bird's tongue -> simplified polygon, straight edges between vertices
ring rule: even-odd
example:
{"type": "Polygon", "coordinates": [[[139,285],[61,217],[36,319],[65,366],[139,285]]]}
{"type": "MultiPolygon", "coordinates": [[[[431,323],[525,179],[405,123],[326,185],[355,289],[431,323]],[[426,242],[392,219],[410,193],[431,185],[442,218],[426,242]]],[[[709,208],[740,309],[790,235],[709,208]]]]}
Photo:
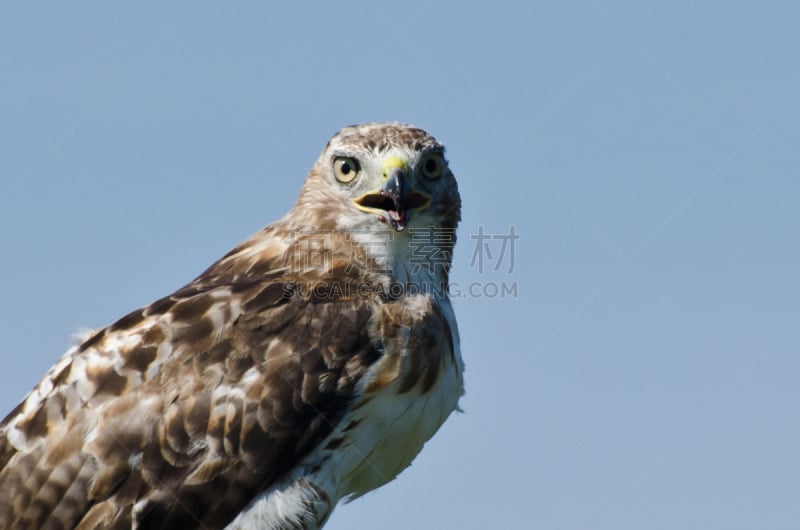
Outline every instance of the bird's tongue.
{"type": "Polygon", "coordinates": [[[399,213],[395,210],[388,210],[387,213],[392,226],[395,230],[400,231],[404,230],[406,223],[406,212],[399,213]]]}

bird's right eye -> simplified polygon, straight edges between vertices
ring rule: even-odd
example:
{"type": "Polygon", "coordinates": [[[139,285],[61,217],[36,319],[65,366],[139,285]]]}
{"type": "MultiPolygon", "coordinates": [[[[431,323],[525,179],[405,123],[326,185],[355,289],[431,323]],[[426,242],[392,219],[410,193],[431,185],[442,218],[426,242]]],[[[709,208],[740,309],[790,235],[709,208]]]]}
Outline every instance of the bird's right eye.
{"type": "Polygon", "coordinates": [[[358,174],[360,170],[360,167],[358,163],[354,158],[348,157],[335,157],[333,165],[334,175],[339,182],[348,183],[352,181],[358,174]]]}

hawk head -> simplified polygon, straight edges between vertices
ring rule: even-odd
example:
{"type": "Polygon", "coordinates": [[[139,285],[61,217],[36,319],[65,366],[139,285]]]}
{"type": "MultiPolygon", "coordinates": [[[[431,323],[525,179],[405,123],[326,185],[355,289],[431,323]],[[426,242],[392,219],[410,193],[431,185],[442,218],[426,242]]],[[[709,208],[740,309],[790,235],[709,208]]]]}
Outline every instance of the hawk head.
{"type": "Polygon", "coordinates": [[[371,123],[346,127],[333,136],[312,168],[302,188],[299,198],[286,219],[298,230],[345,232],[355,241],[361,244],[376,261],[396,271],[427,243],[440,250],[439,259],[446,260],[443,269],[446,273],[455,239],[455,230],[460,219],[461,202],[455,178],[448,165],[443,145],[424,130],[399,123],[371,123]]]}
{"type": "Polygon", "coordinates": [[[444,154],[444,146],[423,130],[399,123],[371,123],[346,127],[333,136],[311,170],[292,213],[303,220],[306,226],[329,227],[354,232],[392,231],[401,233],[411,227],[423,228],[434,227],[455,229],[460,217],[460,200],[456,182],[444,154]]]}

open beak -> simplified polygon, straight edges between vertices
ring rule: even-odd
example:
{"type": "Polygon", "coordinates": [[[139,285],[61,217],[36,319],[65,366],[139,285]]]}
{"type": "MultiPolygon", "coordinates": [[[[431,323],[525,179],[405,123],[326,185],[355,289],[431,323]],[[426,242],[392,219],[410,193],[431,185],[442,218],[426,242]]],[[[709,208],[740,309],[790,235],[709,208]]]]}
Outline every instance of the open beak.
{"type": "Polygon", "coordinates": [[[422,209],[430,205],[430,196],[408,188],[408,179],[406,165],[402,163],[393,163],[384,173],[386,181],[383,187],[379,190],[365,194],[354,200],[355,205],[362,211],[377,214],[380,221],[390,224],[397,231],[403,231],[408,223],[409,211],[415,209],[422,209]]]}

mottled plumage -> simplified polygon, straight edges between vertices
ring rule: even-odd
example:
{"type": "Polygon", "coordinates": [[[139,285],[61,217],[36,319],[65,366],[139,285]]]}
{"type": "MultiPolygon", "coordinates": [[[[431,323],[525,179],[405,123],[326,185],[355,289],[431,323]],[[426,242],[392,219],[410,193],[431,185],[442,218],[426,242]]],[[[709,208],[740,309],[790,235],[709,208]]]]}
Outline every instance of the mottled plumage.
{"type": "Polygon", "coordinates": [[[285,217],[250,237],[183,288],[92,333],[63,356],[18,407],[0,424],[0,528],[137,528],[141,529],[198,528],[320,529],[339,500],[356,497],[387,482],[404,469],[455,408],[462,391],[462,364],[455,321],[447,293],[450,256],[461,208],[456,182],[444,159],[443,147],[424,131],[399,124],[383,123],[347,127],[332,138],[306,179],[297,202],[285,217]]]}

